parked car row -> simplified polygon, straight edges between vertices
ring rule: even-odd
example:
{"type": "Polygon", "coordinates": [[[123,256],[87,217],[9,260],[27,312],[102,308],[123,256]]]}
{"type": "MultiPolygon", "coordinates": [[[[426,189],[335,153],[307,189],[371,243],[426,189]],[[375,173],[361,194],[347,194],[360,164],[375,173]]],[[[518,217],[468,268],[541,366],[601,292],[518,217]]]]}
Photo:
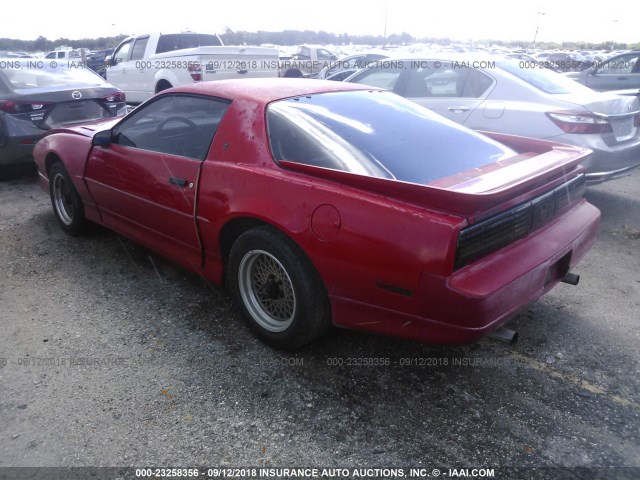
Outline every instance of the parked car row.
{"type": "Polygon", "coordinates": [[[466,343],[492,332],[561,281],[578,283],[571,271],[595,241],[600,213],[584,199],[586,186],[628,174],[640,164],[640,101],[635,97],[598,92],[526,59],[482,58],[463,53],[434,56],[406,56],[383,52],[363,52],[326,66],[318,75],[335,81],[285,78],[264,78],[205,81],[227,75],[244,76],[246,62],[282,68],[276,50],[210,45],[220,40],[187,34],[138,35],[125,40],[106,59],[108,77],[119,89],[87,69],[11,66],[8,59],[0,70],[0,163],[35,158],[42,187],[49,193],[54,214],[65,233],[80,235],[89,221],[101,224],[150,248],[215,284],[227,284],[248,326],[266,343],[278,348],[295,348],[315,340],[333,325],[437,343],[466,343]],[[127,114],[125,92],[142,105],[127,114]],[[147,71],[136,81],[130,71],[147,71]]]}
{"type": "Polygon", "coordinates": [[[348,77],[345,81],[387,89],[407,98],[455,122],[476,130],[518,135],[560,142],[591,149],[593,153],[585,162],[588,183],[593,184],[628,174],[640,164],[640,100],[636,97],[597,92],[559,74],[543,68],[523,68],[519,61],[499,58],[487,62],[485,57],[451,56],[436,58],[403,57],[379,62],[348,77]]]}

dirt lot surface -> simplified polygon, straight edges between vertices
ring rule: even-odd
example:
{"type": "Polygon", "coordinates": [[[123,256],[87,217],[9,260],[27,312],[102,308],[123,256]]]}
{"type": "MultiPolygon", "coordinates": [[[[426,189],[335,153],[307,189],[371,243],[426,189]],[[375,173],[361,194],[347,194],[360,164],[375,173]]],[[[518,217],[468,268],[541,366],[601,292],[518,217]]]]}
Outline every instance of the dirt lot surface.
{"type": "MultiPolygon", "coordinates": [[[[336,329],[320,341],[291,355],[275,351],[258,342],[242,323],[227,294],[122,237],[98,227],[82,238],[67,237],[58,227],[46,193],[42,192],[33,174],[20,174],[0,182],[0,467],[21,466],[97,466],[358,467],[419,467],[440,469],[446,479],[452,475],[450,468],[474,467],[495,468],[495,479],[512,467],[571,467],[553,478],[592,478],[605,474],[613,478],[640,478],[640,172],[588,190],[588,199],[602,211],[603,221],[597,244],[575,271],[582,276],[578,287],[561,284],[508,325],[519,332],[520,340],[514,347],[491,340],[464,347],[437,347],[336,329]]],[[[544,470],[536,470],[519,478],[540,478],[544,470]]]]}

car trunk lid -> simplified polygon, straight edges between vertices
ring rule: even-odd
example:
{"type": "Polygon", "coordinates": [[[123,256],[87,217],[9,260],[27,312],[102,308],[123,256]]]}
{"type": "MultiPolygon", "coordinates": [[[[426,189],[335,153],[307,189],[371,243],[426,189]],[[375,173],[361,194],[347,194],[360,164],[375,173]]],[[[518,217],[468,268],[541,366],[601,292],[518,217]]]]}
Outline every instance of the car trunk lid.
{"type": "Polygon", "coordinates": [[[113,88],[59,88],[52,91],[50,87],[45,94],[41,89],[29,89],[29,93],[20,95],[14,99],[20,105],[30,106],[21,115],[25,120],[29,120],[37,127],[46,130],[80,122],[92,122],[105,118],[111,118],[117,115],[122,102],[107,102],[106,97],[115,93],[113,88]]]}
{"type": "Polygon", "coordinates": [[[553,97],[567,104],[568,109],[580,111],[585,110],[607,120],[611,126],[612,137],[617,143],[624,142],[636,137],[638,130],[640,114],[640,101],[637,97],[629,96],[624,96],[600,92],[593,92],[593,94],[586,93],[558,94],[553,97]]]}

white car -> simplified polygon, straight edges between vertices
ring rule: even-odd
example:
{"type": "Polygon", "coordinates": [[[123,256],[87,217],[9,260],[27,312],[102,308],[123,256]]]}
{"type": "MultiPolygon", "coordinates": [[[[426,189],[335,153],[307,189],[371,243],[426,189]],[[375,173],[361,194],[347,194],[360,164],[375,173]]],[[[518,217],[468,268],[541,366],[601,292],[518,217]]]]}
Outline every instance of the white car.
{"type": "Polygon", "coordinates": [[[465,56],[456,58],[412,58],[388,59],[354,74],[345,81],[386,88],[454,121],[476,130],[483,130],[550,140],[592,149],[593,153],[583,164],[587,170],[587,182],[593,184],[628,174],[640,164],[640,102],[637,97],[615,95],[595,91],[550,70],[507,59],[487,57],[481,58],[465,56]]]}

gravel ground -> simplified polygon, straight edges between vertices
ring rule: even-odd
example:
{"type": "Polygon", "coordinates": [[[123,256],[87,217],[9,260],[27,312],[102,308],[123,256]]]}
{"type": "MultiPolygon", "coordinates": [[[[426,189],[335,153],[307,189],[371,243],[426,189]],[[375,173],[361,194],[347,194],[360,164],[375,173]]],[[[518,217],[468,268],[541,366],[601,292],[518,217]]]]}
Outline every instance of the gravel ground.
{"type": "MultiPolygon", "coordinates": [[[[227,294],[123,237],[96,226],[83,238],[68,237],[58,227],[47,198],[32,173],[22,172],[0,184],[0,466],[97,466],[360,467],[491,468],[570,467],[568,478],[594,478],[597,467],[640,467],[639,329],[640,293],[640,173],[589,189],[587,198],[603,212],[603,223],[597,244],[575,271],[583,276],[579,286],[560,285],[509,324],[521,337],[514,347],[488,340],[464,347],[432,347],[412,342],[335,329],[318,342],[291,355],[275,351],[259,343],[243,325],[227,294]],[[583,477],[575,467],[589,467],[583,477]]],[[[616,470],[617,475],[640,478],[640,469],[616,470]]]]}

